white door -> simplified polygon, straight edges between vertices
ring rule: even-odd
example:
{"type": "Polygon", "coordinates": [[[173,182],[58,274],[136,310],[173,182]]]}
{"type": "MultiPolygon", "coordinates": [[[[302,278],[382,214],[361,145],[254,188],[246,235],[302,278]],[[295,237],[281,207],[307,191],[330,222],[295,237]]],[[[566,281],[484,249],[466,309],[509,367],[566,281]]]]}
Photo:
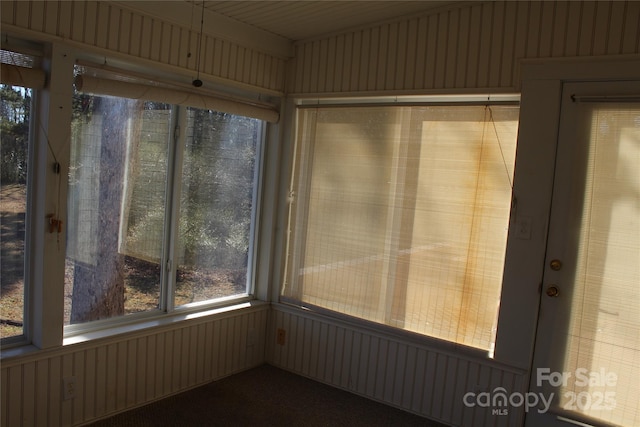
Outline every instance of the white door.
{"type": "Polygon", "coordinates": [[[553,192],[539,316],[530,391],[552,402],[547,408],[544,404],[528,411],[526,426],[609,425],[640,426],[640,82],[564,83],[553,192]]]}

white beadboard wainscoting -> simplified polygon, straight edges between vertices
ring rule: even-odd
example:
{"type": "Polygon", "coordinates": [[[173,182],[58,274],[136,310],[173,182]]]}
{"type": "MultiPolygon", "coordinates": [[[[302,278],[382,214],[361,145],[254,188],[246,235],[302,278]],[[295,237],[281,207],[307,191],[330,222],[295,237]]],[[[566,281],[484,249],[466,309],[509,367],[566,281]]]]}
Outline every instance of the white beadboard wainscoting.
{"type": "MultiPolygon", "coordinates": [[[[94,52],[103,52],[110,58],[139,58],[154,67],[160,64],[180,73],[199,71],[202,75],[278,94],[283,92],[286,59],[254,48],[241,45],[219,36],[205,33],[200,41],[198,30],[187,23],[170,22],[138,11],[128,5],[132,2],[76,1],[46,1],[2,0],[1,12],[3,32],[8,31],[28,37],[33,34],[37,39],[46,39],[50,41],[62,41],[71,46],[90,49],[94,52]],[[195,53],[200,43],[205,54],[199,63],[195,53]]],[[[178,8],[182,15],[188,16],[189,9],[186,3],[178,8]]],[[[164,7],[161,2],[150,7],[157,8],[164,7]]]]}
{"type": "Polygon", "coordinates": [[[249,307],[221,312],[168,325],[65,346],[56,349],[39,351],[29,355],[1,360],[1,405],[0,426],[69,426],[83,424],[121,412],[265,363],[265,335],[270,305],[258,303],[249,307]],[[70,378],[75,379],[75,398],[64,400],[63,381],[70,378]]]}
{"type": "Polygon", "coordinates": [[[520,87],[520,66],[523,59],[620,55],[634,55],[640,53],[640,37],[638,23],[640,16],[640,2],[628,1],[510,1],[484,2],[462,2],[459,7],[449,7],[442,10],[333,35],[329,37],[297,42],[295,56],[288,64],[287,86],[289,95],[399,91],[418,93],[425,91],[492,89],[496,91],[511,91],[520,87]]]}
{"type": "Polygon", "coordinates": [[[522,370],[505,366],[492,360],[451,351],[443,351],[420,344],[414,340],[406,339],[309,312],[298,308],[273,304],[272,309],[267,344],[267,363],[298,374],[413,413],[454,426],[518,426],[523,424],[524,408],[510,406],[507,413],[492,413],[491,407],[469,407],[464,404],[464,395],[469,392],[475,393],[490,392],[500,387],[504,388],[507,395],[527,392],[527,373],[522,370]],[[277,343],[278,329],[284,330],[284,344],[277,343]]]}

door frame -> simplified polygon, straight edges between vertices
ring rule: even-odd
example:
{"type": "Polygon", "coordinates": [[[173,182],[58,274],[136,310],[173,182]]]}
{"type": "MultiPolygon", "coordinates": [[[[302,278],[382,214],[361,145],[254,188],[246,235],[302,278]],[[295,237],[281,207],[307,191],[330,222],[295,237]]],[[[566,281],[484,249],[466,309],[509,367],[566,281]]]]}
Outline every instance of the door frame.
{"type": "Polygon", "coordinates": [[[505,262],[503,285],[495,351],[494,356],[496,360],[531,373],[541,296],[554,177],[557,143],[560,124],[561,97],[564,83],[571,82],[631,80],[640,75],[640,56],[629,57],[531,60],[522,62],[521,104],[519,131],[514,182],[514,193],[505,262]]]}

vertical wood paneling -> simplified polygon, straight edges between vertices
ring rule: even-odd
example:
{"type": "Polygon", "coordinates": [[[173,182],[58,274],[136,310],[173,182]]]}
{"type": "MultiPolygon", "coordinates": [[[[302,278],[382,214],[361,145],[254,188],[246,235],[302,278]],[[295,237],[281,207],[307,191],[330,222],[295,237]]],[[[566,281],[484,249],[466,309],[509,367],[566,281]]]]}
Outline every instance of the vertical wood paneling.
{"type": "MultiPolygon", "coordinates": [[[[2,1],[2,23],[47,34],[85,44],[89,47],[97,47],[178,67],[195,69],[196,46],[197,34],[185,28],[156,19],[150,18],[109,3],[92,1],[75,2],[31,1],[9,1],[2,1]],[[192,50],[192,58],[187,58],[187,50],[192,50]]],[[[284,77],[285,59],[269,56],[269,61],[258,61],[258,56],[266,54],[207,36],[203,38],[203,49],[202,72],[242,83],[277,91],[284,91],[284,77]],[[219,62],[223,62],[222,67],[215,67],[219,62]]]]}
{"type": "Polygon", "coordinates": [[[71,376],[75,378],[76,398],[71,400],[72,412],[72,424],[76,424],[84,420],[84,411],[86,399],[87,398],[85,390],[86,383],[84,374],[85,370],[85,352],[83,351],[72,353],[70,358],[71,368],[71,376]]]}
{"type": "MultiPolygon", "coordinates": [[[[377,76],[378,70],[377,66],[379,59],[380,51],[378,48],[380,41],[380,27],[375,27],[370,30],[370,44],[369,42],[370,55],[367,62],[368,73],[367,84],[367,90],[375,90],[377,83],[377,76]]],[[[331,88],[336,86],[328,84],[327,91],[331,91],[331,88]]],[[[330,41],[330,47],[331,45],[331,39],[330,41]]]]}
{"type": "Polygon", "coordinates": [[[119,411],[124,410],[127,406],[127,396],[129,372],[128,369],[128,341],[123,341],[118,343],[115,347],[116,368],[115,373],[116,378],[115,399],[115,409],[119,411]]]}
{"type": "Polygon", "coordinates": [[[18,26],[26,28],[29,28],[31,12],[31,4],[27,2],[19,2],[19,1],[15,3],[15,9],[13,15],[11,15],[18,26]]]}
{"type": "MultiPolygon", "coordinates": [[[[12,23],[16,21],[15,13],[16,9],[16,2],[2,1],[0,4],[0,16],[11,21],[12,23]]],[[[0,414],[0,420],[2,420],[2,414],[0,414]]]]}
{"type": "Polygon", "coordinates": [[[454,88],[458,65],[460,67],[460,58],[459,51],[460,37],[464,37],[460,32],[460,15],[459,10],[453,10],[448,13],[447,28],[448,32],[446,36],[447,40],[447,47],[445,71],[444,87],[449,88],[454,88]]]}
{"type": "Polygon", "coordinates": [[[109,31],[111,27],[112,23],[110,20],[111,14],[111,6],[105,3],[97,2],[95,21],[95,43],[96,46],[102,48],[107,48],[109,39],[109,31]]]}
{"type": "Polygon", "coordinates": [[[175,51],[174,40],[178,41],[179,37],[175,37],[172,33],[174,26],[164,22],[159,22],[158,26],[159,28],[159,37],[156,42],[158,53],[158,61],[164,63],[177,63],[176,58],[171,50],[175,51]]]}
{"type": "Polygon", "coordinates": [[[22,399],[23,405],[21,422],[25,425],[31,426],[35,424],[35,402],[31,398],[35,393],[36,380],[35,377],[35,362],[31,362],[23,365],[22,386],[22,399]]]}
{"type": "Polygon", "coordinates": [[[102,417],[106,412],[107,377],[107,365],[106,361],[107,355],[107,349],[105,346],[96,347],[95,370],[95,381],[93,385],[95,396],[95,409],[93,415],[96,417],[102,417]]]}
{"type": "Polygon", "coordinates": [[[435,67],[433,87],[437,89],[441,89],[445,87],[446,68],[447,64],[448,42],[447,38],[448,32],[448,23],[449,13],[443,13],[437,16],[436,29],[435,48],[436,56],[432,66],[435,67]]]}
{"type": "Polygon", "coordinates": [[[343,41],[344,51],[342,54],[343,58],[344,58],[342,67],[340,68],[342,85],[342,91],[351,91],[354,86],[354,81],[351,80],[351,71],[354,60],[353,33],[349,33],[345,35],[343,41]]]}
{"type": "MultiPolygon", "coordinates": [[[[62,358],[58,356],[49,359],[49,372],[48,397],[49,411],[48,415],[51,425],[60,425],[62,420],[61,415],[62,397],[61,393],[62,389],[62,358]]],[[[15,408],[20,406],[9,405],[15,408]]],[[[8,424],[12,426],[16,424],[8,424]]]]}
{"type": "Polygon", "coordinates": [[[81,410],[80,419],[84,420],[89,419],[93,419],[95,416],[96,368],[96,349],[89,349],[83,353],[84,364],[84,368],[79,378],[79,382],[82,386],[83,394],[83,404],[80,409],[81,410]]]}
{"type": "Polygon", "coordinates": [[[556,6],[555,2],[541,2],[540,19],[540,26],[539,43],[537,56],[544,57],[548,57],[552,56],[552,45],[557,36],[554,32],[554,18],[556,11],[556,6]]]}
{"type": "Polygon", "coordinates": [[[441,406],[441,414],[439,418],[442,419],[451,420],[453,416],[453,412],[458,411],[460,406],[461,397],[456,394],[457,379],[459,374],[464,377],[465,373],[459,373],[459,365],[464,365],[464,361],[453,357],[446,357],[446,364],[445,375],[442,381],[437,384],[443,389],[442,395],[448,397],[442,399],[440,406],[441,406]]]}
{"type": "Polygon", "coordinates": [[[438,394],[436,389],[437,385],[436,383],[437,361],[438,354],[429,350],[427,357],[425,381],[424,383],[425,391],[422,409],[421,413],[432,414],[435,418],[434,395],[438,394]]]}
{"type": "Polygon", "coordinates": [[[418,28],[418,19],[409,19],[401,28],[401,33],[400,42],[402,49],[402,63],[398,63],[397,80],[397,87],[402,88],[413,87],[414,85],[416,70],[416,62],[418,39],[417,40],[418,28]]]}
{"type": "Polygon", "coordinates": [[[610,25],[611,19],[611,4],[608,2],[605,3],[601,2],[596,4],[596,13],[594,25],[594,34],[600,34],[605,36],[603,37],[594,37],[592,51],[591,55],[605,55],[607,51],[607,48],[611,31],[610,25]]]}
{"type": "Polygon", "coordinates": [[[386,26],[387,30],[387,57],[385,61],[385,73],[384,90],[392,90],[396,89],[396,77],[399,59],[398,54],[399,37],[398,35],[399,25],[396,21],[386,26]]]}
{"type": "Polygon", "coordinates": [[[519,408],[510,408],[508,416],[498,417],[491,413],[491,408],[464,406],[463,396],[468,392],[491,391],[498,387],[503,387],[509,392],[524,392],[526,381],[524,372],[518,374],[478,361],[430,350],[396,339],[382,337],[367,331],[300,313],[274,308],[268,336],[275,336],[277,328],[285,329],[287,336],[286,345],[274,345],[266,360],[271,364],[346,390],[434,419],[455,425],[483,425],[488,426],[517,425],[521,424],[523,413],[519,408]]]}
{"type": "Polygon", "coordinates": [[[172,362],[168,365],[168,369],[170,376],[169,390],[180,389],[182,373],[181,371],[184,363],[181,356],[182,350],[184,346],[182,341],[183,331],[181,330],[174,330],[171,335],[172,346],[170,349],[171,358],[172,362]]]}
{"type": "Polygon", "coordinates": [[[159,62],[163,62],[161,55],[162,49],[163,51],[163,46],[161,42],[162,38],[162,34],[163,22],[156,19],[151,19],[150,21],[151,29],[149,41],[149,52],[148,59],[159,62]]]}
{"type": "Polygon", "coordinates": [[[500,79],[497,83],[496,87],[507,87],[511,85],[513,81],[513,70],[516,60],[514,56],[515,46],[515,35],[517,30],[516,25],[516,15],[518,3],[516,2],[506,2],[504,8],[503,45],[502,54],[500,60],[501,64],[500,75],[500,79]]]}
{"type": "Polygon", "coordinates": [[[472,3],[418,17],[382,24],[366,29],[336,35],[325,39],[302,42],[296,45],[297,56],[291,61],[289,81],[292,93],[327,93],[365,91],[410,91],[454,89],[502,88],[512,90],[519,88],[520,60],[530,58],[619,55],[640,53],[638,22],[640,18],[640,3],[636,2],[494,2],[472,3]],[[327,54],[314,54],[316,46],[328,46],[327,54]]]}
{"type": "MultiPolygon", "coordinates": [[[[31,358],[22,362],[10,361],[10,366],[2,366],[0,382],[0,425],[67,426],[81,424],[179,392],[264,363],[265,325],[269,319],[267,307],[257,311],[239,314],[166,331],[154,332],[129,339],[113,340],[109,343],[90,345],[75,350],[73,346],[60,350],[54,355],[31,358]],[[76,377],[76,398],[63,400],[63,378],[76,377]],[[254,330],[254,343],[249,343],[247,339],[250,330],[254,330]]],[[[301,336],[312,335],[313,322],[309,321],[301,329],[301,336]]],[[[311,356],[305,352],[304,358],[311,356]]]]}
{"type": "Polygon", "coordinates": [[[118,51],[120,43],[120,30],[122,27],[122,22],[121,18],[123,13],[121,9],[116,7],[109,7],[108,11],[109,13],[109,27],[107,33],[107,38],[106,43],[107,48],[111,50],[118,51]]]}
{"type": "MultiPolygon", "coordinates": [[[[32,5],[31,7],[29,19],[29,28],[35,31],[43,31],[44,21],[44,8],[40,5],[32,5]]],[[[4,3],[11,3],[9,2],[1,2],[4,3]]]]}
{"type": "Polygon", "coordinates": [[[568,14],[570,17],[567,22],[567,28],[566,33],[567,35],[565,43],[565,56],[578,56],[578,49],[580,38],[580,33],[581,19],[576,19],[576,17],[581,17],[582,13],[582,2],[568,2],[569,10],[568,14]]]}
{"type": "Polygon", "coordinates": [[[133,14],[127,11],[120,10],[119,25],[117,31],[118,33],[116,50],[126,53],[130,52],[131,35],[133,14]]]}
{"type": "MultiPolygon", "coordinates": [[[[36,419],[35,425],[39,427],[48,425],[48,384],[49,379],[48,362],[47,360],[40,360],[36,362],[35,372],[36,370],[35,393],[35,401],[36,405],[35,409],[36,419]]],[[[2,411],[4,412],[6,399],[1,399],[3,407],[2,411]]],[[[1,395],[6,395],[4,389],[1,395]]],[[[8,425],[10,424],[5,424],[0,422],[3,425],[8,425]]],[[[2,375],[4,379],[4,371],[2,375]]]]}
{"type": "Polygon", "coordinates": [[[21,412],[22,408],[21,402],[22,392],[22,366],[12,367],[12,368],[3,370],[3,377],[7,384],[6,389],[3,385],[3,401],[6,400],[7,404],[4,409],[6,424],[4,425],[20,425],[21,412]]]}
{"type": "Polygon", "coordinates": [[[485,3],[481,5],[481,24],[479,38],[480,42],[477,72],[477,85],[480,87],[488,87],[491,77],[492,66],[491,59],[493,50],[492,41],[494,38],[494,32],[496,25],[494,22],[494,3],[485,3]]]}
{"type": "MultiPolygon", "coordinates": [[[[59,2],[43,2],[37,6],[44,6],[44,15],[45,19],[44,24],[44,32],[52,34],[57,34],[58,28],[58,16],[59,12],[58,10],[59,6],[59,2]]],[[[25,6],[25,12],[24,10],[25,15],[24,20],[28,19],[29,3],[24,2],[25,6]]],[[[18,19],[20,19],[21,12],[18,9],[18,19]]],[[[23,26],[20,21],[16,24],[21,27],[23,26]]],[[[34,2],[34,7],[36,5],[34,2]]]]}
{"type": "Polygon", "coordinates": [[[342,73],[344,69],[344,62],[345,58],[344,51],[344,37],[339,36],[331,39],[329,47],[327,45],[327,60],[326,73],[329,77],[324,80],[325,84],[325,90],[333,87],[334,82],[342,82],[342,73]],[[331,52],[331,55],[328,53],[331,52]]]}
{"type": "MultiPolygon", "coordinates": [[[[594,30],[595,18],[597,4],[594,2],[584,2],[582,5],[582,11],[580,23],[580,26],[578,55],[583,56],[591,55],[592,53],[595,36],[594,30]]],[[[603,37],[606,35],[600,35],[603,37]]]]}
{"type": "Polygon", "coordinates": [[[640,20],[640,2],[632,1],[624,4],[625,10],[624,32],[621,53],[626,54],[638,53],[640,49],[639,42],[640,44],[640,29],[638,23],[640,20]]]}
{"type": "Polygon", "coordinates": [[[564,55],[566,39],[567,24],[568,18],[569,20],[567,3],[563,1],[555,3],[555,7],[552,28],[553,37],[551,39],[551,51],[550,56],[555,57],[561,57],[564,55]]]}
{"type": "Polygon", "coordinates": [[[170,385],[171,370],[170,372],[171,357],[172,355],[170,351],[171,345],[169,342],[171,338],[172,332],[167,332],[162,334],[157,335],[157,340],[158,358],[156,366],[156,380],[157,384],[156,391],[156,397],[170,393],[171,388],[170,385]]]}
{"type": "Polygon", "coordinates": [[[360,57],[362,53],[363,47],[363,33],[360,31],[353,33],[353,38],[352,57],[350,71],[351,90],[356,91],[361,90],[362,82],[361,77],[363,73],[361,69],[361,64],[360,57]]]}
{"type": "MultiPolygon", "coordinates": [[[[450,401],[453,403],[463,401],[464,396],[469,390],[469,386],[471,383],[469,380],[469,370],[472,363],[466,360],[462,360],[457,364],[458,370],[455,376],[455,380],[451,381],[454,387],[453,395],[456,397],[450,401]]],[[[457,405],[450,405],[450,410],[451,412],[449,418],[455,425],[464,425],[462,421],[463,415],[465,411],[460,409],[457,405]]]]}

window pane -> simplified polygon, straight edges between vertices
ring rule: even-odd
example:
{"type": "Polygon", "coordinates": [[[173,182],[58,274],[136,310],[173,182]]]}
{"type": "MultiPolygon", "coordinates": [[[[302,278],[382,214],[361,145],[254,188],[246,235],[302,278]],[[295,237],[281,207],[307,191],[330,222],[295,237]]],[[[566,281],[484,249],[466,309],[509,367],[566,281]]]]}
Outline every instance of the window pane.
{"type": "Polygon", "coordinates": [[[616,425],[639,425],[640,417],[640,304],[640,176],[637,169],[640,158],[640,107],[632,105],[612,104],[595,107],[591,114],[591,127],[578,255],[573,293],[569,298],[571,314],[564,364],[550,369],[560,372],[576,372],[584,369],[583,375],[603,372],[616,378],[608,384],[570,380],[562,386],[560,407],[568,408],[570,396],[594,396],[606,394],[613,397],[614,406],[599,407],[579,404],[576,410],[588,416],[616,425]]]}
{"type": "Polygon", "coordinates": [[[290,269],[282,295],[309,304],[450,341],[489,350],[493,344],[500,294],[509,215],[518,112],[518,107],[442,106],[438,107],[382,107],[324,108],[302,111],[296,166],[297,196],[292,211],[293,246],[289,250],[290,269]]]}
{"type": "Polygon", "coordinates": [[[178,270],[175,300],[176,305],[180,305],[248,293],[247,284],[248,262],[254,201],[254,189],[257,183],[255,171],[258,142],[261,137],[261,121],[254,119],[206,110],[189,108],[181,190],[179,232],[177,255],[178,270]]]}
{"type": "Polygon", "coordinates": [[[0,337],[4,338],[23,335],[24,303],[25,229],[29,148],[29,128],[31,97],[31,89],[0,85],[1,96],[0,113],[1,127],[0,131],[1,141],[0,188],[1,223],[0,250],[1,280],[0,299],[0,337]]]}
{"type": "Polygon", "coordinates": [[[74,96],[74,116],[72,126],[71,159],[69,177],[67,261],[65,280],[66,323],[80,323],[158,308],[160,288],[164,230],[169,138],[172,111],[168,105],[121,98],[80,95],[74,96]]]}

